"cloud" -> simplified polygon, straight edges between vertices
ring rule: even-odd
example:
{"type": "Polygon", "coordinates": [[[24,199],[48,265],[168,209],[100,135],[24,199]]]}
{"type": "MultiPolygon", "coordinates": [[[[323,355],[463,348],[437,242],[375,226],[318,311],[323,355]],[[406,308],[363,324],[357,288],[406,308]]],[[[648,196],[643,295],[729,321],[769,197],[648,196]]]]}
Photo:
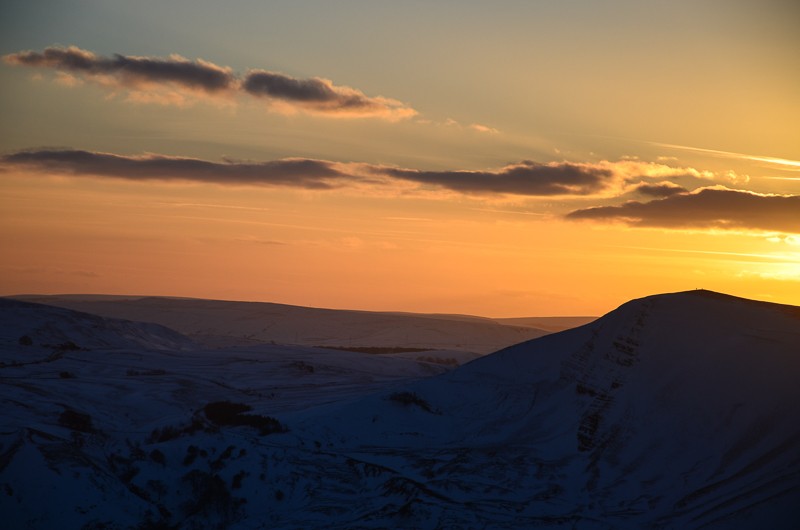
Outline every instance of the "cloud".
{"type": "Polygon", "coordinates": [[[493,134],[498,134],[499,130],[498,129],[481,124],[477,123],[473,123],[468,126],[472,129],[479,132],[493,134]]]}
{"type": "Polygon", "coordinates": [[[87,278],[98,278],[102,276],[96,272],[88,270],[68,270],[56,267],[7,267],[5,270],[16,273],[41,275],[42,274],[64,276],[75,276],[87,278]]]}
{"type": "Polygon", "coordinates": [[[262,162],[224,160],[220,162],[155,154],[135,156],[67,149],[40,149],[22,151],[0,156],[0,168],[19,168],[29,172],[142,180],[204,182],[221,184],[290,186],[309,189],[354,188],[376,192],[431,193],[438,190],[485,197],[556,197],[607,198],[620,196],[633,190],[653,196],[685,195],[686,189],[668,181],[648,182],[652,175],[660,179],[664,174],[686,175],[687,168],[666,168],[661,165],[630,161],[585,163],[521,161],[495,170],[442,170],[436,171],[352,162],[346,163],[312,159],[284,159],[262,162]]]}
{"type": "Polygon", "coordinates": [[[495,171],[429,171],[356,163],[345,164],[313,159],[286,159],[264,162],[212,162],[199,159],[150,154],[139,156],[129,156],[81,150],[42,149],[21,151],[0,157],[0,164],[8,168],[15,167],[34,172],[84,176],[95,176],[137,180],[208,182],[223,184],[292,186],[313,189],[327,189],[346,185],[379,187],[402,183],[420,184],[425,188],[442,188],[465,194],[542,196],[565,195],[587,195],[599,193],[613,184],[618,177],[609,169],[586,164],[560,163],[541,164],[527,160],[495,171]]]}
{"type": "Polygon", "coordinates": [[[236,238],[235,240],[239,242],[251,244],[255,244],[269,246],[284,246],[288,244],[286,242],[278,240],[271,240],[250,236],[236,238]]]}
{"type": "Polygon", "coordinates": [[[391,119],[401,119],[417,115],[416,111],[399,101],[382,97],[368,97],[362,92],[353,88],[342,86],[336,86],[329,80],[321,78],[298,79],[279,73],[262,70],[251,70],[242,81],[242,90],[253,96],[266,98],[289,104],[289,110],[300,108],[313,113],[334,114],[345,116],[376,116],[391,119]]]}
{"type": "Polygon", "coordinates": [[[81,81],[90,81],[110,89],[126,89],[132,101],[182,105],[190,97],[201,95],[231,97],[242,94],[268,100],[272,109],[284,112],[302,112],[333,117],[373,117],[395,120],[413,117],[418,111],[397,100],[379,96],[371,97],[354,88],[334,85],[332,81],[321,78],[298,79],[283,74],[262,70],[251,70],[243,77],[239,77],[230,69],[199,59],[192,61],[177,55],[172,55],[167,58],[128,56],[116,54],[111,57],[100,56],[86,50],[73,47],[47,47],[43,52],[25,51],[3,56],[8,64],[53,69],[59,71],[58,82],[73,87],[81,81]]]}
{"type": "MultiPolygon", "coordinates": [[[[794,236],[783,234],[775,234],[766,239],[773,243],[783,243],[789,245],[796,246],[800,246],[800,236],[794,236]]],[[[796,261],[800,262],[800,260],[796,261]]]]}
{"type": "Polygon", "coordinates": [[[719,229],[773,231],[789,233],[800,233],[800,195],[769,195],[718,187],[706,187],[687,193],[676,194],[668,197],[647,202],[630,201],[618,206],[603,206],[576,210],[566,215],[569,220],[620,221],[635,227],[658,227],[674,229],[719,229]]]}
{"type": "MultiPolygon", "coordinates": [[[[686,178],[701,181],[716,180],[722,177],[710,171],[700,170],[690,167],[680,167],[672,166],[662,163],[656,163],[643,161],[629,157],[615,162],[611,162],[603,161],[596,164],[613,167],[614,171],[619,174],[629,183],[635,182],[642,178],[661,179],[671,179],[686,178]]],[[[728,179],[727,173],[723,178],[728,179]]]]}
{"type": "Polygon", "coordinates": [[[671,182],[667,181],[650,184],[646,183],[642,183],[635,187],[633,191],[646,196],[661,198],[689,192],[686,188],[671,182]]]}
{"type": "Polygon", "coordinates": [[[609,169],[586,164],[570,163],[565,162],[542,164],[531,161],[523,161],[516,164],[509,165],[497,171],[423,171],[411,169],[383,167],[374,170],[396,179],[411,181],[425,185],[439,187],[460,193],[488,195],[506,194],[534,196],[577,195],[586,195],[598,193],[609,187],[614,179],[614,173],[609,169]]]}
{"type": "Polygon", "coordinates": [[[417,122],[420,123],[434,124],[438,126],[460,129],[462,130],[467,129],[481,133],[490,134],[499,134],[501,130],[479,123],[472,123],[468,125],[464,125],[458,121],[452,118],[447,118],[443,121],[439,122],[435,122],[428,120],[418,119],[417,122]]]}
{"type": "MultiPolygon", "coordinates": [[[[631,184],[647,179],[663,179],[667,178],[705,181],[719,178],[716,174],[691,168],[670,166],[635,160],[621,160],[580,163],[563,161],[559,162],[539,163],[532,161],[522,161],[495,171],[462,171],[458,170],[436,171],[422,171],[411,169],[383,167],[378,170],[391,177],[412,181],[429,186],[435,186],[466,194],[537,196],[600,196],[611,197],[623,194],[631,184]]],[[[662,182],[660,188],[644,189],[651,192],[664,191],[671,184],[662,182]]]]}
{"type": "Polygon", "coordinates": [[[703,153],[718,157],[757,162],[763,163],[774,169],[780,169],[788,171],[800,171],[800,160],[794,160],[775,157],[770,156],[754,155],[718,150],[664,143],[650,142],[653,145],[669,148],[694,152],[703,153]]]}
{"type": "Polygon", "coordinates": [[[335,163],[321,160],[299,159],[285,159],[258,163],[225,161],[220,163],[191,158],[175,157],[152,154],[137,156],[128,156],[79,150],[39,150],[35,151],[24,151],[6,155],[0,158],[0,163],[5,166],[22,168],[30,171],[78,176],[98,176],[140,181],[159,180],[225,184],[234,185],[257,185],[290,186],[311,189],[328,189],[339,186],[335,180],[348,177],[335,168],[335,163]]]}
{"type": "Polygon", "coordinates": [[[168,84],[213,94],[228,91],[234,88],[236,80],[230,69],[221,67],[202,60],[190,61],[175,54],[166,59],[161,58],[115,55],[111,57],[98,56],[91,52],[73,46],[68,48],[48,47],[43,52],[27,51],[7,55],[3,58],[11,64],[35,67],[45,67],[77,75],[106,84],[114,84],[122,87],[137,88],[149,85],[168,84]]]}

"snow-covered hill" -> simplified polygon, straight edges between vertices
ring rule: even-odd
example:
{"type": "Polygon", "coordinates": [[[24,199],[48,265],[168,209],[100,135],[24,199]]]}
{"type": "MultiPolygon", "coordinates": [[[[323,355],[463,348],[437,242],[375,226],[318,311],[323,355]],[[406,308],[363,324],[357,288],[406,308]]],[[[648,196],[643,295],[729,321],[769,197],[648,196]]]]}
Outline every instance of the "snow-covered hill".
{"type": "Polygon", "coordinates": [[[551,526],[658,528],[795,528],[800,517],[800,308],[754,302],[703,291],[638,299],[585,327],[525,343],[477,360],[448,374],[412,385],[401,401],[386,393],[310,420],[308,430],[323,438],[349,433],[340,449],[392,468],[383,474],[384,481],[399,480],[408,486],[404,496],[375,495],[372,514],[392,500],[397,511],[415,519],[414,525],[436,528],[438,524],[501,527],[551,526]]]}
{"type": "MultiPolygon", "coordinates": [[[[229,457],[241,465],[237,472],[250,474],[269,456],[260,450],[261,431],[241,428],[222,431],[202,413],[205,405],[226,400],[253,407],[252,416],[287,415],[333,403],[343,403],[374,392],[452,369],[449,364],[393,355],[377,355],[325,349],[270,345],[204,350],[177,333],[158,325],[110,319],[55,307],[0,298],[0,474],[0,519],[3,528],[167,528],[157,523],[172,509],[182,529],[215,527],[203,513],[188,513],[184,503],[197,502],[198,488],[219,486],[216,477],[229,457]],[[214,475],[204,474],[210,458],[215,459],[214,475]],[[225,452],[232,442],[240,447],[235,456],[225,452]],[[187,460],[196,457],[194,466],[187,460]]],[[[447,352],[437,351],[403,355],[440,356],[447,352]]]]}
{"type": "Polygon", "coordinates": [[[748,301],[703,290],[637,299],[585,326],[524,343],[428,378],[437,365],[406,359],[310,349],[265,346],[190,352],[118,351],[111,356],[79,351],[50,363],[0,367],[3,403],[0,457],[0,517],[14,527],[59,528],[661,528],[692,529],[797,528],[800,500],[800,308],[748,301]],[[60,379],[59,369],[76,375],[60,379]]]}
{"type": "Polygon", "coordinates": [[[86,348],[93,349],[109,349],[130,348],[170,350],[193,349],[197,347],[190,339],[162,325],[103,317],[92,314],[45,305],[32,303],[5,298],[0,298],[0,353],[8,353],[20,345],[29,346],[19,351],[27,353],[41,350],[86,348]]]}
{"type": "Polygon", "coordinates": [[[458,315],[436,315],[321,309],[270,303],[225,301],[159,297],[139,297],[72,295],[50,296],[32,295],[17,298],[115,318],[158,323],[180,332],[209,347],[223,347],[269,343],[315,346],[394,347],[458,350],[480,353],[489,353],[507,346],[544,335],[552,331],[537,328],[527,323],[523,325],[506,324],[487,318],[458,315]]]}

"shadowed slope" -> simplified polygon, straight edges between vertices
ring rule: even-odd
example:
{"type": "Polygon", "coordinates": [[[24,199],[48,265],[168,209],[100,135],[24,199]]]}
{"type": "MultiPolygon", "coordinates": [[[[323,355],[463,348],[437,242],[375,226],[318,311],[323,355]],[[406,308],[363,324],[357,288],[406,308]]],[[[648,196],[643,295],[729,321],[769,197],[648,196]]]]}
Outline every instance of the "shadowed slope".
{"type": "Polygon", "coordinates": [[[750,528],[755,527],[792,528],[800,501],[800,340],[799,308],[739,299],[703,290],[635,299],[591,324],[521,344],[475,361],[452,372],[411,385],[407,391],[434,413],[412,406],[400,406],[386,396],[366,400],[323,418],[314,418],[308,430],[327,434],[346,432],[348,450],[374,452],[395,461],[393,478],[422,479],[428,489],[412,488],[416,520],[460,520],[464,524],[548,525],[577,524],[581,528],[750,528]]]}

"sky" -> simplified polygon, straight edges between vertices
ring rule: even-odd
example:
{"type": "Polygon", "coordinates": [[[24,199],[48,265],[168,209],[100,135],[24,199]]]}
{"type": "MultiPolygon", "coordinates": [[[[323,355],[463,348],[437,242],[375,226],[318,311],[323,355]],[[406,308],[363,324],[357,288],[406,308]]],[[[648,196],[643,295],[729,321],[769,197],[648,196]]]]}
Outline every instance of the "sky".
{"type": "Polygon", "coordinates": [[[0,294],[140,294],[275,302],[320,307],[476,314],[495,317],[602,314],[634,297],[699,288],[781,303],[800,305],[800,8],[791,1],[441,1],[70,1],[6,0],[0,12],[0,294]]]}

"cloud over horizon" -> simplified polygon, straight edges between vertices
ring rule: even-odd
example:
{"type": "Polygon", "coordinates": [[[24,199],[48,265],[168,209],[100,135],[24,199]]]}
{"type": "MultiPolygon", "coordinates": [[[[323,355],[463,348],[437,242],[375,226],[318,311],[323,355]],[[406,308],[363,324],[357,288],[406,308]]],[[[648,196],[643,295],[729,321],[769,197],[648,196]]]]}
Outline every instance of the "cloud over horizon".
{"type": "Polygon", "coordinates": [[[371,97],[354,88],[334,85],[332,81],[321,78],[298,79],[284,74],[262,70],[251,70],[243,77],[239,77],[229,67],[222,67],[201,59],[191,61],[178,55],[172,55],[167,58],[114,55],[108,58],[74,46],[64,47],[46,47],[43,52],[25,51],[9,54],[3,57],[8,64],[53,69],[67,76],[66,81],[84,80],[93,82],[107,88],[129,90],[132,100],[182,104],[186,98],[201,95],[232,97],[240,93],[272,102],[271,108],[279,112],[293,112],[302,111],[318,115],[334,117],[372,117],[395,120],[413,117],[417,111],[397,100],[379,96],[371,97]],[[159,93],[161,89],[169,90],[168,94],[159,93]]]}
{"type": "Polygon", "coordinates": [[[621,222],[633,227],[647,227],[677,229],[716,229],[773,231],[789,233],[800,233],[800,195],[783,195],[763,194],[720,187],[701,188],[689,193],[680,193],[647,202],[630,201],[617,206],[600,206],[576,210],[565,215],[567,219],[577,220],[621,222]]]}

